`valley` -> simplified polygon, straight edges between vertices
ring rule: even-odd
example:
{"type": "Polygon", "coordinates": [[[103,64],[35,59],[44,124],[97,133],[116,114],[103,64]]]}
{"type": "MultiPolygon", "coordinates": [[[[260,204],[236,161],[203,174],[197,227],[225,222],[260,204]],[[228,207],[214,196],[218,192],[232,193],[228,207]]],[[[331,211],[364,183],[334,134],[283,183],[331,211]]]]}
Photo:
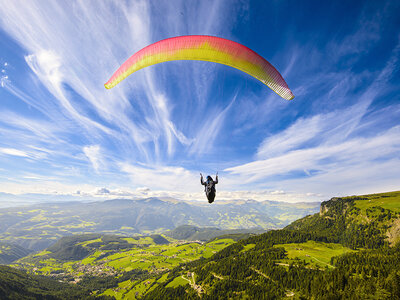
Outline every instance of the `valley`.
{"type": "MultiPolygon", "coordinates": [[[[303,299],[350,298],[356,295],[361,299],[397,299],[400,289],[400,259],[398,225],[400,214],[399,192],[334,198],[322,203],[319,212],[299,219],[284,228],[265,232],[237,229],[202,228],[191,225],[184,225],[168,231],[143,235],[130,235],[95,233],[76,234],[63,237],[47,248],[25,256],[9,264],[19,272],[26,272],[30,279],[22,279],[23,273],[19,273],[17,280],[38,280],[35,276],[45,276],[52,285],[67,284],[69,293],[100,299],[205,299],[228,298],[303,299]]],[[[41,293],[58,295],[56,290],[38,288],[41,293]]],[[[5,270],[0,277],[0,290],[9,273],[5,270]]]]}
{"type": "Polygon", "coordinates": [[[233,238],[216,239],[208,242],[194,241],[179,241],[159,235],[131,237],[87,234],[89,235],[79,235],[63,238],[54,245],[45,250],[21,259],[12,266],[27,270],[32,274],[49,276],[60,281],[76,284],[94,277],[118,277],[122,274],[131,274],[136,279],[117,280],[118,286],[100,291],[105,295],[114,296],[118,299],[133,294],[142,295],[151,288],[155,288],[158,283],[163,282],[168,271],[182,264],[201,258],[208,258],[219,251],[235,242],[233,238]]]}

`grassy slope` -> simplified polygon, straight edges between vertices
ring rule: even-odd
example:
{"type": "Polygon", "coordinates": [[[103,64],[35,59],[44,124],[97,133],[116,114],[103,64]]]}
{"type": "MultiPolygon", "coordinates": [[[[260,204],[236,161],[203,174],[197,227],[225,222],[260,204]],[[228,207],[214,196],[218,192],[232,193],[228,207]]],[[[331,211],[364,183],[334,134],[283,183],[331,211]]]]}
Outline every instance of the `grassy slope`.
{"type": "MultiPolygon", "coordinates": [[[[177,244],[173,243],[168,246],[149,247],[145,253],[141,253],[139,257],[133,253],[116,260],[114,266],[115,268],[122,267],[129,259],[134,258],[131,262],[130,268],[138,268],[148,270],[154,272],[154,276],[140,281],[133,281],[129,280],[125,282],[117,288],[112,288],[105,291],[104,295],[114,296],[118,299],[134,299],[143,295],[151,291],[158,285],[166,280],[165,273],[162,276],[157,273],[172,269],[180,264],[189,262],[201,258],[199,257],[208,258],[224,248],[234,243],[234,239],[216,239],[211,242],[203,244],[193,243],[177,244]]],[[[173,287],[188,284],[188,281],[179,276],[172,285],[173,287]]]]}
{"type": "MultiPolygon", "coordinates": [[[[355,201],[355,206],[361,209],[362,213],[365,214],[367,209],[379,206],[380,207],[397,212],[400,212],[400,190],[395,192],[383,193],[377,194],[373,194],[361,196],[360,197],[365,199],[355,201]]],[[[347,197],[350,198],[352,197],[347,197]]]]}
{"type": "Polygon", "coordinates": [[[400,238],[400,205],[399,198],[400,192],[391,192],[385,193],[337,198],[333,198],[329,201],[321,203],[321,213],[305,217],[294,222],[285,228],[291,230],[301,230],[319,235],[325,237],[325,241],[330,242],[340,243],[354,249],[359,248],[376,248],[387,244],[394,245],[400,238]]]}
{"type": "Polygon", "coordinates": [[[331,262],[331,258],[337,256],[344,254],[344,253],[357,252],[347,247],[345,247],[339,244],[332,243],[328,243],[312,241],[308,241],[304,243],[279,244],[274,247],[284,247],[286,251],[289,260],[281,260],[282,263],[287,263],[291,260],[297,258],[304,261],[312,266],[312,267],[323,268],[327,266],[331,268],[334,267],[330,264],[331,262]]]}

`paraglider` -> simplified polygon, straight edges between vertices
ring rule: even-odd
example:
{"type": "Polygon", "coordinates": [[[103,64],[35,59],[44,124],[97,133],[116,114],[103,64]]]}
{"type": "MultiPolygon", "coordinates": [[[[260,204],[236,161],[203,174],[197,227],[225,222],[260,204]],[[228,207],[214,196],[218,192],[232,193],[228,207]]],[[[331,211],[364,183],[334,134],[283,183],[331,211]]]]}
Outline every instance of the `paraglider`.
{"type": "Polygon", "coordinates": [[[280,73],[264,58],[252,50],[243,45],[230,40],[211,36],[193,35],[170,38],[151,44],[132,55],[129,59],[122,64],[107,82],[104,86],[108,89],[112,88],[124,79],[133,73],[143,68],[156,64],[169,61],[180,60],[197,60],[214,62],[230,66],[240,70],[254,77],[266,85],[281,97],[290,101],[294,96],[280,73]]]}
{"type": "Polygon", "coordinates": [[[215,198],[216,194],[215,184],[218,184],[218,171],[216,175],[216,180],[214,181],[211,176],[207,176],[207,179],[204,183],[203,176],[200,172],[201,179],[200,177],[201,184],[205,186],[205,191],[208,201],[210,204],[213,203],[215,198]]]}
{"type": "MultiPolygon", "coordinates": [[[[233,41],[218,37],[198,35],[189,35],[165,39],[149,45],[134,54],[121,65],[104,85],[108,89],[112,88],[133,73],[139,70],[152,65],[169,61],[184,60],[196,60],[213,62],[230,66],[246,73],[257,79],[266,85],[281,97],[288,100],[292,100],[294,96],[281,74],[265,59],[254,51],[243,45],[233,41]]],[[[205,183],[201,174],[201,184],[205,186],[206,195],[209,203],[214,202],[216,191],[215,186],[218,182],[218,173],[215,181],[208,175],[205,183]]]]}

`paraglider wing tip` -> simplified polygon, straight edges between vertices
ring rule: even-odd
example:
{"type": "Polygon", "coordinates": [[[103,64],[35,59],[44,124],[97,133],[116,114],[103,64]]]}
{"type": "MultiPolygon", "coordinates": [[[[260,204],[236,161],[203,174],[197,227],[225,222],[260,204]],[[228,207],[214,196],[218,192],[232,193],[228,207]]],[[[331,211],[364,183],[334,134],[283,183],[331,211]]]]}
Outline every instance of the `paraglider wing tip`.
{"type": "Polygon", "coordinates": [[[106,89],[110,89],[111,87],[109,83],[105,83],[107,84],[104,84],[104,86],[106,89]]]}
{"type": "Polygon", "coordinates": [[[281,97],[287,100],[289,100],[289,101],[294,99],[295,97],[293,93],[289,90],[288,89],[285,93],[279,94],[281,97]]]}

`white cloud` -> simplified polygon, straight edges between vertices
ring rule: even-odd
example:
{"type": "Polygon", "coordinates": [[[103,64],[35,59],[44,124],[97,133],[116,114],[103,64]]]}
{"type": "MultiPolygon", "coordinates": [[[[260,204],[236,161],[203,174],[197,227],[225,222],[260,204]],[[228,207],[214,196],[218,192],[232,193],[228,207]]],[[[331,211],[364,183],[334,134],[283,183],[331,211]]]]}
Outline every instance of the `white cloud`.
{"type": "Polygon", "coordinates": [[[73,118],[81,124],[86,126],[90,130],[93,128],[102,130],[104,132],[109,134],[112,132],[108,127],[102,125],[86,116],[81,114],[77,110],[72,104],[66,91],[63,85],[64,82],[68,81],[66,78],[65,70],[63,71],[62,59],[53,51],[40,49],[38,53],[29,55],[25,57],[27,63],[48,90],[58,100],[65,111],[70,114],[73,118]]]}
{"type": "Polygon", "coordinates": [[[282,190],[274,190],[276,191],[272,191],[271,194],[274,195],[282,195],[287,194],[282,190]]]}
{"type": "MultiPolygon", "coordinates": [[[[2,186],[7,186],[7,189],[1,189],[0,192],[5,192],[17,196],[22,196],[25,200],[30,199],[38,201],[44,201],[44,196],[51,196],[51,200],[61,200],[65,199],[78,201],[87,200],[103,200],[119,198],[132,199],[140,199],[152,197],[180,201],[196,201],[207,202],[202,186],[199,185],[196,191],[188,192],[165,190],[152,190],[145,187],[141,187],[134,190],[127,188],[100,188],[95,186],[84,184],[79,184],[75,185],[58,182],[57,179],[50,181],[43,178],[40,185],[36,184],[39,179],[33,178],[25,178],[27,179],[20,183],[12,182],[8,182],[4,185],[4,182],[0,182],[2,186]]],[[[263,190],[255,190],[231,191],[219,190],[217,185],[217,200],[216,205],[220,201],[230,200],[231,201],[250,200],[261,201],[269,200],[274,201],[297,202],[313,202],[327,200],[325,196],[312,193],[299,193],[279,191],[263,190]]]]}
{"type": "Polygon", "coordinates": [[[254,161],[249,163],[225,169],[237,178],[237,181],[241,181],[247,184],[265,182],[277,187],[285,186],[298,191],[311,190],[317,193],[332,193],[340,187],[347,186],[346,190],[351,192],[350,185],[355,190],[362,192],[371,186],[386,186],[382,183],[387,182],[387,187],[394,187],[393,182],[398,180],[400,173],[400,162],[397,158],[400,153],[400,127],[395,127],[377,135],[364,138],[352,138],[333,145],[323,144],[310,148],[292,151],[267,159],[254,161]],[[302,172],[305,176],[299,176],[302,172]],[[381,181],[378,185],[378,177],[381,181]]]}
{"type": "MultiPolygon", "coordinates": [[[[230,11],[237,10],[237,5],[226,1],[204,1],[188,6],[185,1],[177,1],[172,5],[159,3],[156,10],[151,4],[143,1],[132,1],[116,5],[105,2],[100,3],[88,2],[51,2],[44,5],[39,1],[30,1],[21,5],[17,2],[7,2],[0,6],[1,23],[4,30],[12,36],[30,55],[26,56],[26,61],[43,86],[53,95],[54,99],[41,95],[29,102],[46,114],[46,103],[53,107],[57,112],[51,116],[55,118],[61,114],[76,122],[91,143],[100,143],[99,139],[106,135],[124,151],[120,154],[131,156],[134,151],[137,160],[144,162],[153,162],[165,159],[165,155],[172,157],[176,152],[177,142],[186,147],[190,146],[195,139],[201,138],[201,131],[183,130],[173,116],[174,100],[164,93],[169,84],[165,79],[166,75],[160,66],[158,73],[151,68],[146,69],[134,75],[135,80],[127,80],[111,91],[105,91],[103,84],[117,67],[131,54],[154,41],[171,36],[192,33],[216,35],[221,30],[225,30],[234,23],[236,14],[229,14],[230,11]],[[185,25],[187,19],[191,20],[189,29],[185,25]],[[98,115],[93,119],[93,110],[98,115]],[[170,18],[173,14],[178,17],[170,18]]],[[[211,85],[208,74],[202,79],[192,81],[183,72],[173,69],[169,77],[183,84],[191,83],[191,90],[200,86],[199,90],[203,96],[198,98],[199,102],[193,102],[192,111],[204,113],[205,92],[211,85]]],[[[208,64],[206,68],[197,68],[190,77],[195,77],[198,73],[210,69],[208,64]]],[[[21,96],[16,85],[9,88],[21,96]]],[[[36,86],[35,90],[40,90],[42,86],[36,86]]],[[[189,97],[185,90],[184,97],[189,97]]]]}
{"type": "Polygon", "coordinates": [[[216,109],[211,109],[208,117],[199,129],[195,139],[189,150],[190,153],[199,156],[205,153],[210,153],[214,143],[218,135],[225,120],[227,114],[234,103],[237,96],[237,92],[227,107],[220,112],[216,109]]]}
{"type": "Polygon", "coordinates": [[[136,190],[136,191],[145,193],[150,191],[150,188],[146,187],[138,187],[136,190]]]}
{"type": "Polygon", "coordinates": [[[28,64],[37,75],[44,78],[50,82],[52,86],[58,87],[62,83],[63,79],[63,75],[61,69],[62,66],[61,59],[54,51],[48,50],[40,50],[36,55],[32,54],[25,57],[28,64]]]}
{"type": "Polygon", "coordinates": [[[197,189],[199,185],[198,176],[192,172],[181,167],[167,166],[158,165],[156,166],[134,165],[127,163],[120,163],[121,170],[129,175],[133,183],[137,186],[146,186],[156,190],[167,190],[184,192],[190,192],[197,189]]]}
{"type": "Polygon", "coordinates": [[[97,190],[96,194],[100,195],[109,194],[110,194],[110,191],[106,188],[101,188],[97,190]]]}
{"type": "Polygon", "coordinates": [[[292,125],[286,130],[268,138],[267,138],[262,142],[257,151],[257,157],[261,159],[263,158],[272,157],[281,153],[285,153],[288,151],[296,149],[305,143],[309,141],[319,135],[323,129],[321,125],[323,124],[322,119],[326,119],[321,116],[322,115],[318,115],[307,119],[299,119],[292,125]]]}
{"type": "Polygon", "coordinates": [[[1,180],[0,182],[1,192],[5,192],[17,195],[28,194],[54,194],[56,190],[58,195],[71,195],[76,194],[76,191],[80,191],[82,197],[85,194],[90,195],[93,191],[97,191],[98,187],[93,186],[88,184],[68,184],[59,180],[60,179],[43,178],[38,185],[37,178],[31,179],[26,178],[23,180],[19,180],[15,178],[8,180],[1,180]]]}
{"type": "Polygon", "coordinates": [[[100,146],[98,145],[90,145],[92,146],[87,146],[83,147],[83,151],[84,153],[91,163],[93,167],[96,172],[99,172],[100,166],[101,168],[104,164],[103,158],[101,152],[100,146]]]}
{"type": "Polygon", "coordinates": [[[0,84],[2,88],[6,87],[7,85],[8,83],[9,85],[10,81],[8,77],[8,75],[4,75],[0,77],[0,84]]]}
{"type": "Polygon", "coordinates": [[[0,122],[19,131],[20,132],[15,132],[15,138],[17,138],[21,132],[25,132],[32,137],[39,138],[42,140],[52,141],[61,142],[57,134],[59,132],[63,131],[57,124],[38,119],[28,118],[23,115],[14,113],[13,111],[4,110],[0,112],[0,122]]]}
{"type": "Polygon", "coordinates": [[[2,153],[8,155],[23,157],[30,157],[29,154],[23,151],[17,149],[9,148],[0,148],[0,153],[2,153]]]}

